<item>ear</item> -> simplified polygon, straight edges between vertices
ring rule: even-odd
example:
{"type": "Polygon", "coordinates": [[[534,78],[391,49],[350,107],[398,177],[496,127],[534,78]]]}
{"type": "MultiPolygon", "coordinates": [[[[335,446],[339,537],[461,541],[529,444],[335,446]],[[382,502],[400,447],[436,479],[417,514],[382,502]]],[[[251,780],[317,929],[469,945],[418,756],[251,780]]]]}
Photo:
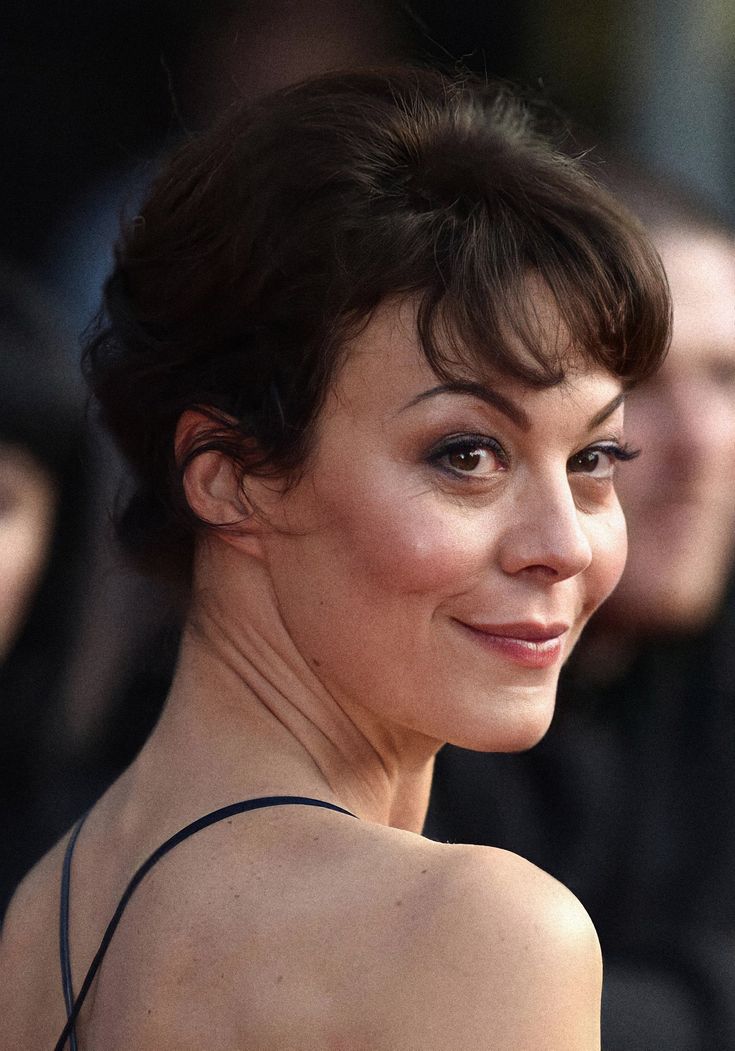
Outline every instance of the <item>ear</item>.
{"type": "MultiPolygon", "coordinates": [[[[209,450],[194,456],[186,466],[182,480],[186,500],[194,514],[203,522],[212,526],[217,536],[226,542],[257,556],[261,553],[258,537],[263,530],[263,519],[255,513],[244,489],[241,469],[225,452],[209,450]]],[[[177,464],[183,463],[192,450],[218,428],[216,422],[204,412],[187,409],[180,418],[175,431],[175,455],[177,464]]]]}

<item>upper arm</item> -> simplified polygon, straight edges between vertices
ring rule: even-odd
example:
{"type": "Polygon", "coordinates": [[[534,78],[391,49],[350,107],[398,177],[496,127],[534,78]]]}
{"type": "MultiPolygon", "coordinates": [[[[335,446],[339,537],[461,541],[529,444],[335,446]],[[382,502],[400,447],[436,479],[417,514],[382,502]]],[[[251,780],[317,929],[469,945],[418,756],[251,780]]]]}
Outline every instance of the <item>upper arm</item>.
{"type": "Polygon", "coordinates": [[[394,1006],[403,1012],[410,1001],[409,1023],[417,1047],[447,1051],[473,1048],[502,1051],[596,1051],[600,1046],[601,957],[597,937],[586,911],[566,888],[528,863],[512,855],[480,849],[462,855],[431,891],[436,897],[428,911],[419,949],[409,970],[408,996],[394,1006]]]}

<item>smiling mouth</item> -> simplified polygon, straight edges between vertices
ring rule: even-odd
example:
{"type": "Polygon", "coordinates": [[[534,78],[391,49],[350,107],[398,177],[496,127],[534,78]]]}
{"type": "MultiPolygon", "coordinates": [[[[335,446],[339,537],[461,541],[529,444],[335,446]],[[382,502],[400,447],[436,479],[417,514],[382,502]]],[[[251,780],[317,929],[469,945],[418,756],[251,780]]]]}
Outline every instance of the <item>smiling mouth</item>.
{"type": "Polygon", "coordinates": [[[544,669],[552,666],[560,660],[565,636],[569,629],[568,625],[558,623],[543,625],[527,623],[496,625],[476,625],[457,620],[458,626],[466,631],[471,638],[490,651],[512,662],[528,668],[544,669]]]}

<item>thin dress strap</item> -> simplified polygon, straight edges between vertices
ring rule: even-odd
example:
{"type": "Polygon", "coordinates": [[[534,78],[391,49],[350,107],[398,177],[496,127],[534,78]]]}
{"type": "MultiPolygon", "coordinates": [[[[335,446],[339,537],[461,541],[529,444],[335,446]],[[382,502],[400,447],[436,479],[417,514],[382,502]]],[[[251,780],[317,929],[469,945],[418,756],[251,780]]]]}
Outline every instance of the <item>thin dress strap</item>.
{"type": "MultiPolygon", "coordinates": [[[[59,947],[60,953],[60,964],[64,997],[68,1019],[72,1013],[74,1000],[69,945],[69,907],[71,866],[73,854],[77,839],[86,817],[86,813],[76,824],[73,829],[67,845],[63,862],[60,899],[59,947]]],[[[69,1034],[70,1051],[77,1051],[76,1033],[73,1025],[69,1034]]]]}
{"type": "MultiPolygon", "coordinates": [[[[75,1001],[71,1005],[67,999],[67,1022],[53,1051],[63,1051],[68,1041],[71,1051],[76,1051],[75,1023],[129,900],[140,883],[154,865],[184,840],[213,824],[234,815],[257,809],[286,805],[303,805],[327,809],[355,817],[351,812],[335,804],[308,797],[283,795],[264,797],[237,802],[216,810],[187,825],[159,846],[137,870],[128,884],[107,927],[75,1001]]],[[[65,957],[68,966],[68,907],[70,867],[74,844],[81,828],[83,818],[75,828],[67,848],[62,877],[62,911],[66,900],[66,920],[61,919],[67,933],[64,940],[66,947],[65,957]]],[[[69,980],[68,988],[71,994],[71,975],[69,966],[68,974],[69,980]]],[[[62,975],[66,967],[62,961],[62,975]]],[[[64,977],[65,997],[67,986],[64,977]]]]}

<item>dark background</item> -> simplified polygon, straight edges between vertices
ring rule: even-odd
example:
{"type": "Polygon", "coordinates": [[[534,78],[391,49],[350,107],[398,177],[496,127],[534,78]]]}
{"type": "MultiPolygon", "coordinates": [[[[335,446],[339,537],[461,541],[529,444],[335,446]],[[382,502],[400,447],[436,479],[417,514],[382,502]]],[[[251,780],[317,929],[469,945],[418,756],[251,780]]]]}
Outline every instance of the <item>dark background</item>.
{"type": "MultiPolygon", "coordinates": [[[[514,81],[556,103],[588,131],[591,139],[610,139],[706,192],[735,216],[730,175],[733,158],[732,114],[735,6],[715,0],[586,0],[517,0],[513,4],[486,0],[414,0],[410,5],[392,4],[405,36],[406,54],[453,68],[456,64],[514,81]]],[[[90,189],[106,177],[155,154],[180,128],[186,64],[205,21],[204,12],[247,10],[253,4],[157,0],[5,0],[0,37],[1,128],[4,160],[0,168],[3,247],[20,261],[35,267],[51,253],[59,225],[90,189]]],[[[296,5],[307,20],[309,0],[296,5]]]]}

